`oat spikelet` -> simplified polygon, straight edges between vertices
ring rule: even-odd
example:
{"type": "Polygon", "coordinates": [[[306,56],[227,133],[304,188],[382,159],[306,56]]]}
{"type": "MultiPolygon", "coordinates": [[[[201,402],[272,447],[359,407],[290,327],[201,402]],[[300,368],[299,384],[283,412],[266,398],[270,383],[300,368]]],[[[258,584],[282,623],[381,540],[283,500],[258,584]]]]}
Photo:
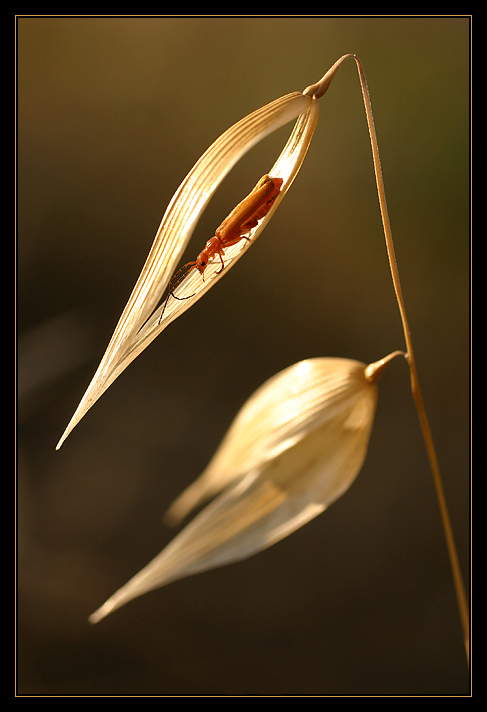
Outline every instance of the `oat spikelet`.
{"type": "Polygon", "coordinates": [[[197,505],[216,496],[173,540],[160,554],[118,591],[89,618],[95,623],[112,611],[142,594],[181,578],[251,556],[284,538],[322,512],[348,489],[356,477],[365,458],[374,417],[377,397],[377,379],[384,365],[399,352],[368,366],[358,361],[336,358],[316,358],[299,362],[271,378],[254,393],[241,409],[205,471],[176,501],[168,511],[172,522],[178,521],[197,505]]]}

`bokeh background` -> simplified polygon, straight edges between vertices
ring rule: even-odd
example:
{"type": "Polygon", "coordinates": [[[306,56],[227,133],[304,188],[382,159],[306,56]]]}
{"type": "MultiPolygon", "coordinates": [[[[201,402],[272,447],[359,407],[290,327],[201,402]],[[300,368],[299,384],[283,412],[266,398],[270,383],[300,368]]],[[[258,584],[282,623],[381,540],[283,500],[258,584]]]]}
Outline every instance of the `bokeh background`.
{"type": "MultiPolygon", "coordinates": [[[[75,429],[58,453],[54,449],[98,364],[142,266],[169,199],[196,160],[218,135],[246,114],[280,96],[313,83],[342,55],[353,51],[362,59],[371,93],[397,255],[424,396],[435,439],[464,577],[469,576],[469,17],[30,17],[17,18],[18,84],[18,500],[17,689],[20,695],[466,695],[469,681],[456,602],[435,493],[411,396],[406,363],[396,358],[381,378],[378,409],[368,457],[355,485],[330,510],[281,543],[247,561],[189,578],[139,598],[94,627],[86,617],[168,543],[175,533],[163,525],[161,516],[176,495],[202,471],[237,410],[258,385],[282,368],[310,356],[343,356],[371,362],[404,345],[383,239],[364,110],[355,62],[345,62],[321,104],[321,118],[302,170],[268,228],[245,257],[208,295],[172,325],[128,368],[75,429]]],[[[227,178],[198,225],[187,255],[192,260],[223,218],[272,165],[291,129],[291,123],[252,150],[227,178]]]]}

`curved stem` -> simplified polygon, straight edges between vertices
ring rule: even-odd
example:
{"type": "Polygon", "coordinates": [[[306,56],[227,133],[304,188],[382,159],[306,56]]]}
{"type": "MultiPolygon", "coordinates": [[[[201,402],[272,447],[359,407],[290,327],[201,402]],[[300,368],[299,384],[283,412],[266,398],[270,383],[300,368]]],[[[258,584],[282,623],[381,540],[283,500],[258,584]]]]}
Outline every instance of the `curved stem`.
{"type": "Polygon", "coordinates": [[[430,427],[426,413],[419,384],[411,337],[400,282],[387,207],[378,146],[369,94],[365,76],[360,60],[354,55],[358,69],[363,95],[372,149],[375,174],[387,250],[393,283],[400,312],[406,344],[410,374],[412,394],[418,414],[432,473],[439,505],[452,571],[463,631],[467,659],[469,659],[469,618],[467,601],[447,506],[440,473],[436,452],[430,427]]]}
{"type": "Polygon", "coordinates": [[[363,96],[372,150],[375,175],[386,245],[392,278],[405,338],[410,375],[412,395],[416,406],[434,482],[447,545],[461,621],[467,658],[468,661],[470,642],[468,605],[445,496],[432,434],[426,413],[418,378],[411,337],[400,282],[387,207],[377,139],[374,123],[371,103],[362,63],[356,55],[348,54],[340,58],[330,69],[319,82],[306,88],[303,93],[318,98],[325,93],[338,68],[345,59],[354,58],[357,65],[363,96]]]}

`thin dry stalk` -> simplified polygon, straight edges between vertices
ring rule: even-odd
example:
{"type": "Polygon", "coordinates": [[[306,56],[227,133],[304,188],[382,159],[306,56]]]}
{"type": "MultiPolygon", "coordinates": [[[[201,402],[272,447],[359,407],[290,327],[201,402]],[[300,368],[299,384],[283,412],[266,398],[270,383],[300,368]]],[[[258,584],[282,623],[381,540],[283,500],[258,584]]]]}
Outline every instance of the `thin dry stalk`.
{"type": "Polygon", "coordinates": [[[445,496],[435,447],[419,383],[413,348],[400,281],[387,206],[378,145],[374,122],[370,97],[362,64],[356,55],[348,54],[341,57],[317,83],[307,87],[303,93],[318,99],[327,89],[337,70],[344,60],[352,57],[357,65],[363,96],[372,150],[375,175],[386,245],[394,288],[399,309],[405,338],[410,375],[412,393],[417,411],[435,486],[452,572],[464,638],[467,660],[469,660],[470,638],[468,605],[445,496]]]}

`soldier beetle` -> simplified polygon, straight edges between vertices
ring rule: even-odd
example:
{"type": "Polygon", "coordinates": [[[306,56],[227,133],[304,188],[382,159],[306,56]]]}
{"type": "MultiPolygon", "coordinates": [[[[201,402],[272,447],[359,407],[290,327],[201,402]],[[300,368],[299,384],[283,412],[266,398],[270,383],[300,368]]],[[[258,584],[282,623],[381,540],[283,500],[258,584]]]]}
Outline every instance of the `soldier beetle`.
{"type": "Polygon", "coordinates": [[[221,268],[218,273],[224,269],[224,249],[234,245],[243,239],[249,240],[248,233],[257,225],[259,221],[267,215],[279,193],[283,182],[283,178],[273,178],[266,174],[261,178],[248,196],[236,206],[216,230],[214,236],[207,241],[205,246],[194,262],[187,263],[177,272],[171,281],[168,294],[160,318],[161,320],[171,294],[176,299],[185,300],[195,295],[184,297],[176,297],[174,291],[185,276],[193,269],[197,269],[204,278],[204,273],[211,259],[218,255],[221,262],[221,268]],[[184,274],[178,279],[178,276],[183,270],[184,274]]]}

